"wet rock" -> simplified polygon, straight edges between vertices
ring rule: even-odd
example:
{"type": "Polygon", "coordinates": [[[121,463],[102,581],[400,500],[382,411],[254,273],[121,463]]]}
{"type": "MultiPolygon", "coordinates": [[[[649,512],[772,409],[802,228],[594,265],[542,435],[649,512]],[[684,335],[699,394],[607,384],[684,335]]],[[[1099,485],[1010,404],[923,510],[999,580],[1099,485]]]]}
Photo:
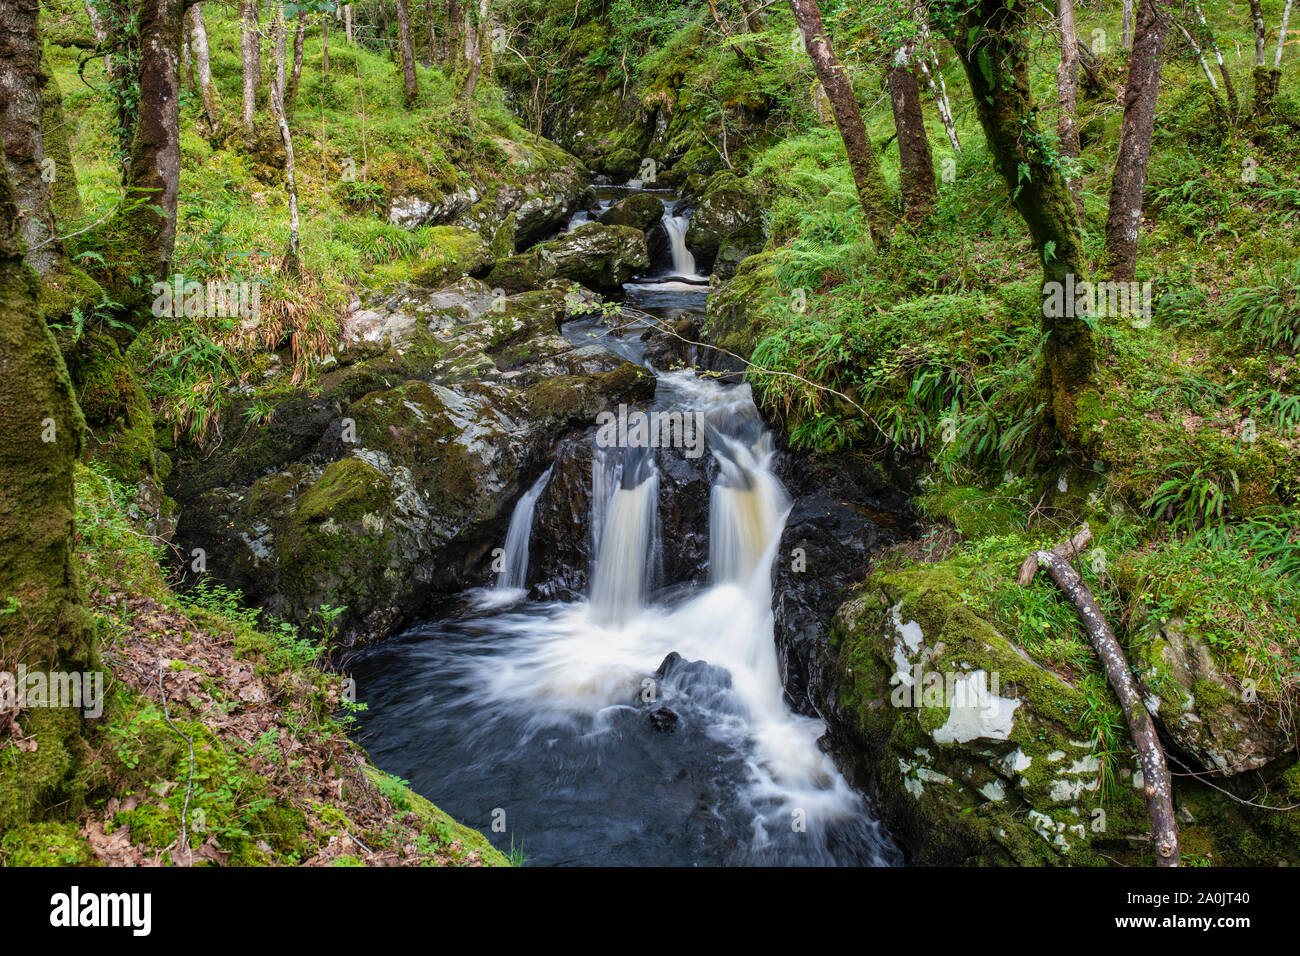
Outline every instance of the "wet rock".
{"type": "Polygon", "coordinates": [[[664,209],[662,202],[656,195],[640,192],[627,197],[611,206],[598,217],[598,221],[605,224],[628,226],[644,231],[662,218],[664,209]]]}
{"type": "Polygon", "coordinates": [[[616,293],[636,274],[650,265],[643,232],[628,226],[586,223],[568,234],[544,245],[555,262],[555,274],[602,293],[616,293]]]}
{"type": "Polygon", "coordinates": [[[835,655],[830,643],[831,624],[839,607],[855,586],[865,579],[876,554],[906,535],[906,524],[894,516],[911,514],[904,497],[886,487],[883,479],[848,456],[785,455],[777,470],[793,499],[773,571],[774,632],[787,700],[793,709],[805,715],[821,714],[827,687],[832,684],[835,655]]]}
{"type": "Polygon", "coordinates": [[[697,265],[701,271],[710,271],[724,242],[746,227],[760,223],[766,200],[750,181],[729,170],[715,174],[708,182],[691,218],[686,237],[686,245],[696,257],[697,265]]]}
{"type": "Polygon", "coordinates": [[[650,713],[649,718],[652,728],[657,731],[665,733],[672,733],[677,730],[680,718],[678,714],[666,707],[660,707],[650,713]]]}

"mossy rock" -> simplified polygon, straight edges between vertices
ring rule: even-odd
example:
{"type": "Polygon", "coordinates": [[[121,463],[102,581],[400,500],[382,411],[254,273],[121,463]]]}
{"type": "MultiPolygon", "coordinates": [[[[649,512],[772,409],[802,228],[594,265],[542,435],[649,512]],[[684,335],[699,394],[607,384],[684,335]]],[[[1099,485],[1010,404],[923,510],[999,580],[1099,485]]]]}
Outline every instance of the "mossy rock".
{"type": "Polygon", "coordinates": [[[602,213],[598,218],[599,222],[609,225],[629,226],[644,231],[662,218],[664,211],[663,202],[655,195],[643,192],[634,194],[616,203],[602,213]]]}
{"type": "Polygon", "coordinates": [[[961,583],[940,565],[873,573],[866,593],[840,608],[832,640],[838,645],[839,689],[834,692],[832,727],[849,741],[852,764],[870,780],[888,826],[917,863],[1094,864],[1105,862],[1101,854],[1131,856],[1130,838],[1139,839],[1149,828],[1130,753],[1110,756],[1106,768],[1093,750],[1084,721],[1089,705],[1083,692],[1034,661],[968,608],[961,583]]]}

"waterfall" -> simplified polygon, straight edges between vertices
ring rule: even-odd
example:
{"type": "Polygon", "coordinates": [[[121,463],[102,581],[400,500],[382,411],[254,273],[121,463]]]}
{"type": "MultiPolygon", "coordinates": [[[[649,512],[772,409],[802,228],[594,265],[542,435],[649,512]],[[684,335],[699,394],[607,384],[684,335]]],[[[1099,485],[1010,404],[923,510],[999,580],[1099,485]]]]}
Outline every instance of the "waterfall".
{"type": "Polygon", "coordinates": [[[675,216],[666,210],[662,220],[670,242],[673,274],[681,276],[696,276],[696,267],[694,257],[685,244],[685,238],[689,223],[689,216],[675,216]]]}
{"type": "Polygon", "coordinates": [[[713,585],[732,583],[745,586],[758,574],[766,581],[770,571],[770,560],[767,556],[781,532],[790,501],[784,489],[768,468],[771,451],[770,437],[765,433],[757,448],[720,436],[714,438],[714,455],[720,466],[719,476],[711,491],[709,554],[710,579],[713,585]]]}
{"type": "Polygon", "coordinates": [[[591,607],[595,620],[605,626],[620,626],[632,617],[644,604],[657,553],[658,501],[659,480],[651,459],[642,458],[639,467],[629,467],[624,463],[611,467],[604,461],[597,460],[593,468],[593,527],[597,536],[596,557],[592,575],[591,607]]]}
{"type": "Polygon", "coordinates": [[[537,480],[519,500],[512,514],[504,546],[504,563],[496,583],[497,589],[520,589],[526,586],[531,531],[535,507],[554,469],[552,464],[537,480]]]}

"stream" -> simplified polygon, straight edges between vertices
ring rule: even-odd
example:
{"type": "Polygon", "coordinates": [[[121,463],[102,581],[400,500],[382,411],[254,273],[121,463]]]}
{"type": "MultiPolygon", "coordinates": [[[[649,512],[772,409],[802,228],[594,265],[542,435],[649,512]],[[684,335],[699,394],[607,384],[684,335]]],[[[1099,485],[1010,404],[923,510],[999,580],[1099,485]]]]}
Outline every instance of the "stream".
{"type": "MultiPolygon", "coordinates": [[[[518,498],[505,536],[503,565],[494,586],[467,593],[455,617],[429,622],[354,658],[350,668],[368,708],[360,716],[359,738],[377,765],[410,781],[415,790],[531,865],[894,865],[902,855],[818,744],[823,722],[793,713],[785,703],[773,634],[772,569],[791,500],[771,466],[775,446],[754,405],[748,385],[725,385],[686,371],[659,372],[655,400],[644,410],[676,425],[674,447],[639,447],[634,423],[612,443],[592,428],[592,562],[586,599],[566,603],[528,599],[528,556],[547,546],[532,533],[534,507],[552,475],[553,464],[518,498]],[[714,461],[708,524],[708,572],[704,580],[664,581],[659,470],[664,455],[701,455],[714,461]]],[[[658,319],[702,315],[708,289],[683,241],[687,222],[671,193],[661,195],[672,263],[624,287],[631,305],[658,319]]],[[[566,323],[562,334],[583,346],[596,341],[631,361],[643,362],[644,346],[634,335],[613,336],[597,319],[566,323]]],[[[629,193],[625,188],[601,191],[603,205],[629,193]]]]}

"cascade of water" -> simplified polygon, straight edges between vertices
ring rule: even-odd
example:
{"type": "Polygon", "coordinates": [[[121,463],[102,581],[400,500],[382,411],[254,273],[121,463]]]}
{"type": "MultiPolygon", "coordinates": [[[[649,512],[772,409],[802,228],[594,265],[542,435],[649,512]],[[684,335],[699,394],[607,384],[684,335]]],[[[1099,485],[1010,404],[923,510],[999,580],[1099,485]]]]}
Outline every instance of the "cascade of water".
{"type": "Polygon", "coordinates": [[[624,623],[644,605],[657,551],[658,503],[659,480],[651,458],[644,456],[635,462],[623,461],[614,466],[599,457],[593,463],[593,527],[596,538],[596,557],[592,574],[591,609],[595,620],[605,626],[618,626],[624,623]]]}
{"type": "Polygon", "coordinates": [[[697,273],[694,257],[685,244],[685,238],[689,223],[689,216],[677,216],[665,211],[662,221],[669,238],[673,273],[680,276],[693,276],[697,273]]]}
{"type": "Polygon", "coordinates": [[[502,570],[498,573],[497,589],[519,589],[525,587],[527,573],[532,523],[536,504],[549,480],[554,466],[552,464],[537,480],[519,500],[511,516],[504,547],[504,560],[502,570]]]}

